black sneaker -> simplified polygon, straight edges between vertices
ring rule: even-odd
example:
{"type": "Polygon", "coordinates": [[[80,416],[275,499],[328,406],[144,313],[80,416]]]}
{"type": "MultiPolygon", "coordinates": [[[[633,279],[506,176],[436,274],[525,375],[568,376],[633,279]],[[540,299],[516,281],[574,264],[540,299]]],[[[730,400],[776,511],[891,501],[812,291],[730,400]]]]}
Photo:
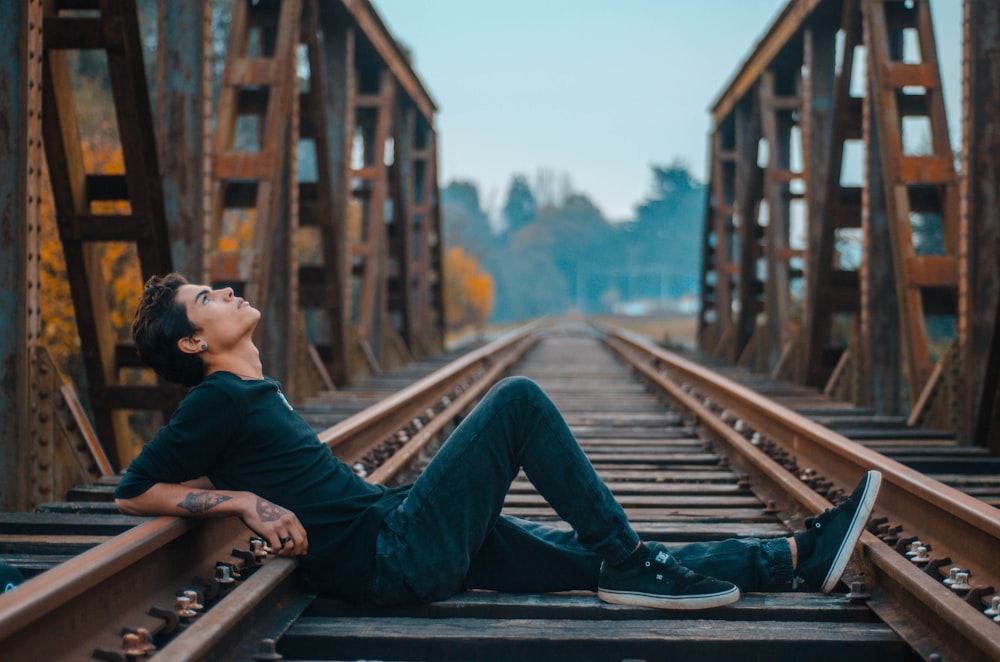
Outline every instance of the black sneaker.
{"type": "Polygon", "coordinates": [[[598,582],[598,595],[601,600],[611,603],[670,609],[702,609],[726,605],[737,601],[740,596],[739,589],[733,584],[698,574],[681,565],[669,552],[643,544],[648,556],[642,562],[627,568],[617,568],[602,564],[598,582]]]}
{"type": "Polygon", "coordinates": [[[829,593],[837,584],[847,566],[856,545],[868,521],[881,484],[881,473],[873,470],[867,472],[850,496],[834,509],[827,509],[823,514],[805,519],[806,533],[814,536],[813,552],[795,568],[796,584],[803,583],[809,588],[829,593]]]}

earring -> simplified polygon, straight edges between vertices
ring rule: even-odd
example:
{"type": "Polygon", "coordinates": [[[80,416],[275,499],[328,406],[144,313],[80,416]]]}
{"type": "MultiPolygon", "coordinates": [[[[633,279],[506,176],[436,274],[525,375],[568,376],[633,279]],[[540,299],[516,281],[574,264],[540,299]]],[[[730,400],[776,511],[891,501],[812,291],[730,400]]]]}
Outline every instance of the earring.
{"type": "Polygon", "coordinates": [[[200,349],[203,351],[207,350],[207,344],[203,343],[200,345],[200,349]]]}

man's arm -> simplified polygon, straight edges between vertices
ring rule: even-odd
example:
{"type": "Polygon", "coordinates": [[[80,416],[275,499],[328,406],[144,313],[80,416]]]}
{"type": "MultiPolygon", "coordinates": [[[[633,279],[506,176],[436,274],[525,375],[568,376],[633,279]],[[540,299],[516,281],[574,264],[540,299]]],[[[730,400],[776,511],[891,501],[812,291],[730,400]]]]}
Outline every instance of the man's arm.
{"type": "Polygon", "coordinates": [[[116,504],[121,512],[132,515],[165,515],[194,518],[213,518],[231,516],[239,516],[250,529],[267,540],[273,549],[281,556],[304,555],[308,549],[308,540],[304,529],[294,513],[250,492],[203,489],[187,484],[156,483],[144,493],[129,499],[116,498],[116,504]],[[281,543],[290,536],[292,540],[281,543]]]}

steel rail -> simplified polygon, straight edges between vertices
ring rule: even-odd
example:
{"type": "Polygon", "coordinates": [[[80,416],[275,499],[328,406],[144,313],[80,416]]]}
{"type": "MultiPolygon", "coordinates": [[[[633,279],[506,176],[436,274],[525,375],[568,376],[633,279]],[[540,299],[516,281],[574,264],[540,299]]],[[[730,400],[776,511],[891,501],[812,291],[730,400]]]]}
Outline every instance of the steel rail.
{"type": "Polygon", "coordinates": [[[250,533],[236,517],[213,521],[211,526],[199,526],[197,522],[171,517],[159,517],[126,531],[21,585],[17,590],[0,595],[0,645],[5,659],[89,659],[97,648],[112,651],[122,648],[122,630],[144,628],[152,634],[170,631],[178,625],[176,618],[171,618],[178,593],[186,589],[198,590],[203,596],[216,591],[212,581],[215,560],[229,560],[234,547],[246,543],[250,533]]]}
{"type": "MultiPolygon", "coordinates": [[[[809,513],[817,513],[832,505],[751,442],[748,432],[754,432],[796,457],[799,467],[812,467],[840,487],[849,489],[868,468],[878,468],[884,475],[875,513],[900,523],[908,534],[931,544],[939,563],[931,564],[933,576],[870,533],[863,535],[864,561],[861,574],[871,595],[869,605],[912,646],[928,658],[936,654],[945,659],[1000,660],[1000,644],[995,625],[981,613],[978,596],[997,585],[996,551],[1000,548],[1000,516],[996,509],[864,447],[708,369],[627,332],[602,327],[606,342],[640,373],[691,412],[712,432],[712,437],[726,444],[755,481],[764,481],[764,492],[784,492],[809,513]],[[973,589],[974,606],[940,583],[937,568],[953,560],[970,569],[980,590],[973,589]],[[731,424],[742,420],[739,433],[731,424]]],[[[793,506],[786,515],[800,515],[793,506]]]]}
{"type": "MultiPolygon", "coordinates": [[[[539,321],[512,331],[483,347],[464,356],[365,410],[321,432],[318,438],[330,447],[336,456],[346,463],[354,464],[364,456],[408,426],[420,429],[440,417],[442,421],[450,420],[451,416],[439,416],[443,412],[432,410],[435,405],[446,408],[446,414],[457,412],[455,400],[460,399],[466,405],[492,384],[491,380],[482,378],[487,375],[497,376],[522,356],[537,340],[536,333],[546,325],[546,321],[539,321]],[[460,397],[467,391],[471,391],[472,397],[460,397]]],[[[388,480],[390,470],[394,473],[399,469],[390,469],[379,475],[378,480],[388,480]]],[[[418,444],[406,443],[407,448],[418,444]]]]}
{"type": "MultiPolygon", "coordinates": [[[[154,635],[172,630],[178,623],[169,616],[178,592],[188,587],[212,594],[218,588],[213,579],[216,561],[230,558],[234,549],[247,544],[250,533],[237,518],[199,521],[160,516],[119,535],[26,582],[16,590],[0,596],[0,646],[6,659],[87,659],[95,654],[104,659],[126,659],[122,651],[123,632],[144,628],[154,635]],[[193,585],[195,578],[207,578],[201,584],[193,585]]],[[[320,433],[320,438],[349,460],[356,458],[418,421],[423,421],[398,452],[366,479],[374,483],[390,482],[447,424],[464,411],[537,341],[537,334],[546,325],[541,322],[520,328],[464,356],[374,406],[320,433]]],[[[158,653],[170,660],[194,660],[232,656],[248,634],[263,623],[279,623],[288,609],[302,611],[309,597],[292,580],[295,560],[274,558],[253,566],[255,572],[222,597],[207,612],[193,620],[158,653]]]]}

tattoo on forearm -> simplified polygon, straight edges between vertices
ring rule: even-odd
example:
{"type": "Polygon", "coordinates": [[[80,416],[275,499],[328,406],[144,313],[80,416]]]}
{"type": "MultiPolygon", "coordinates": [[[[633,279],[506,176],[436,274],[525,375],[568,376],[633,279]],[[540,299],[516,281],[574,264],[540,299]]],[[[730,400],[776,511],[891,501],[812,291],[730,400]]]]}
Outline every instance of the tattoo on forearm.
{"type": "Polygon", "coordinates": [[[258,496],[256,503],[257,514],[262,521],[274,521],[280,519],[284,511],[285,510],[268,501],[259,497],[258,496]]]}
{"type": "Polygon", "coordinates": [[[229,500],[231,497],[224,495],[214,494],[207,492],[189,492],[182,501],[177,504],[178,507],[189,511],[193,513],[202,513],[211,509],[219,504],[229,500]]]}

